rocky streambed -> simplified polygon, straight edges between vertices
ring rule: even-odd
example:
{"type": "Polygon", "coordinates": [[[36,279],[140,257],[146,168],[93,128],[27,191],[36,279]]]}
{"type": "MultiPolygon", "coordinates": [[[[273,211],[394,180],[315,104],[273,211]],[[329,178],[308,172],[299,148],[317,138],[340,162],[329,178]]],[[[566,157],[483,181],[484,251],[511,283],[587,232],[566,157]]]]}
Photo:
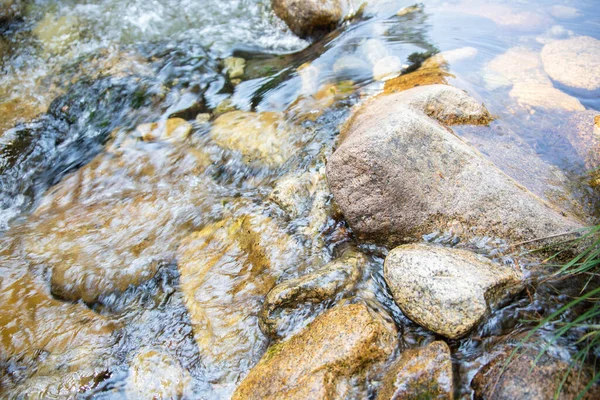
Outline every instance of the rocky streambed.
{"type": "Polygon", "coordinates": [[[581,285],[598,285],[595,279],[548,280],[554,270],[544,262],[559,241],[578,237],[598,220],[600,34],[595,4],[514,3],[365,1],[225,1],[217,5],[199,1],[185,2],[187,18],[171,11],[177,2],[111,2],[81,5],[68,2],[2,1],[0,10],[2,66],[0,118],[0,393],[3,398],[376,399],[457,398],[492,399],[558,398],[600,397],[594,367],[597,355],[592,349],[584,362],[573,366],[573,355],[582,348],[585,329],[554,340],[551,329],[580,316],[584,308],[573,308],[554,325],[530,335],[538,320],[553,313],[578,295],[581,285]]]}

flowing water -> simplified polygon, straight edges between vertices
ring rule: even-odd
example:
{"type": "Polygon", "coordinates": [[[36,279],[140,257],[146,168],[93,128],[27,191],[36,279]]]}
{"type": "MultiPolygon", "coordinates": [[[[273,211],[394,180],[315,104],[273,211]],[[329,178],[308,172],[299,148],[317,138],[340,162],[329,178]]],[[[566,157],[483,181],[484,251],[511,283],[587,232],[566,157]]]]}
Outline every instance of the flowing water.
{"type": "MultiPolygon", "coordinates": [[[[406,318],[392,301],[381,274],[386,249],[356,242],[331,200],[323,175],[325,161],[335,148],[340,128],[354,105],[384,90],[384,82],[373,78],[373,66],[383,56],[392,58],[397,70],[409,74],[435,53],[445,54],[447,81],[482,101],[497,118],[489,127],[458,127],[454,130],[531,191],[593,222],[599,207],[587,160],[567,133],[576,129],[578,116],[600,110],[599,94],[574,90],[549,81],[548,96],[531,96],[540,86],[526,86],[517,94],[512,87],[544,71],[522,60],[537,57],[546,42],[585,35],[600,39],[600,12],[594,0],[478,1],[425,1],[404,14],[397,11],[414,4],[409,1],[377,1],[328,36],[312,42],[299,39],[273,14],[268,0],[37,1],[28,2],[20,17],[1,26],[0,47],[0,293],[0,390],[3,397],[59,397],[136,398],[135,387],[155,385],[161,379],[181,379],[185,398],[227,398],[269,345],[256,324],[265,293],[276,283],[312,271],[356,245],[370,258],[357,288],[344,296],[390,312],[399,327],[402,347],[412,347],[434,336],[406,318]],[[196,231],[197,241],[209,236],[214,244],[199,250],[207,264],[189,267],[179,248],[196,231]],[[196,299],[207,322],[206,337],[192,330],[198,313],[190,308],[189,286],[202,288],[196,299]],[[166,137],[165,120],[175,117],[188,121],[192,134],[166,137]],[[261,246],[261,256],[270,261],[266,271],[256,271],[243,246],[261,246]],[[144,359],[161,358],[159,378],[135,372],[144,359]],[[244,74],[232,75],[231,56],[245,59],[244,74]],[[227,257],[226,267],[214,267],[213,257],[227,257]],[[236,249],[227,244],[235,235],[243,236],[236,249]]],[[[495,343],[528,327],[523,321],[556,310],[565,300],[552,285],[533,286],[528,291],[496,312],[465,339],[451,342],[456,373],[456,396],[471,398],[470,381],[495,343]]],[[[502,262],[527,267],[529,260],[518,258],[501,241],[486,237],[465,241],[444,233],[431,233],[425,240],[472,249],[502,262]]],[[[296,317],[287,334],[304,325],[322,309],[311,309],[296,317]]],[[[567,354],[575,344],[566,342],[559,349],[567,354]]]]}

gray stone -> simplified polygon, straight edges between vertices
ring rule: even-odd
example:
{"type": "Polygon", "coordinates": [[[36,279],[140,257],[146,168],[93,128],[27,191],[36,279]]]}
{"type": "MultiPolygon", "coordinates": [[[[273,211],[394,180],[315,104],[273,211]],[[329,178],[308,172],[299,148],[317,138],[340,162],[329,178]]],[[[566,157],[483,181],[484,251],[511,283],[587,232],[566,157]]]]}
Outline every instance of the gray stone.
{"type": "MultiPolygon", "coordinates": [[[[375,99],[352,116],[342,132],[345,139],[328,161],[326,172],[331,191],[344,216],[360,239],[393,244],[417,241],[424,234],[458,228],[466,236],[485,235],[522,241],[573,231],[582,227],[580,221],[566,215],[541,199],[502,172],[475,149],[465,143],[451,131],[414,109],[415,101],[412,108],[406,105],[407,100],[418,95],[407,93],[413,90],[432,90],[425,88],[415,89],[375,99]]],[[[455,111],[444,111],[440,102],[441,110],[429,109],[429,113],[445,120],[463,119],[466,114],[455,111]]]]}
{"type": "Polygon", "coordinates": [[[463,250],[445,248],[422,244],[399,246],[389,253],[384,263],[384,276],[396,303],[409,318],[430,330],[452,339],[458,338],[466,334],[480,322],[492,307],[508,296],[515,294],[522,289],[521,275],[509,267],[496,264],[479,255],[463,250]]]}
{"type": "Polygon", "coordinates": [[[403,91],[393,96],[381,97],[380,106],[389,107],[396,103],[402,103],[416,110],[421,111],[433,118],[446,125],[469,124],[485,125],[491,121],[492,117],[484,105],[478,102],[465,92],[461,90],[451,86],[440,84],[428,85],[403,91]]]}

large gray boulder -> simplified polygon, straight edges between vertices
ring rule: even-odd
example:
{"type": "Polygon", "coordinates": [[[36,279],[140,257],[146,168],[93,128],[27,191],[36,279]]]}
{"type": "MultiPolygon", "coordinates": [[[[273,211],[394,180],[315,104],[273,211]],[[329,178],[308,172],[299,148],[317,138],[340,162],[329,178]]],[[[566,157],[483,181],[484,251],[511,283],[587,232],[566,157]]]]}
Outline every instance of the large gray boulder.
{"type": "Polygon", "coordinates": [[[315,35],[333,30],[341,20],[344,14],[342,0],[272,0],[271,4],[274,11],[277,16],[282,19],[295,34],[301,37],[306,37],[315,35]]]}
{"type": "Polygon", "coordinates": [[[408,317],[426,328],[448,338],[455,339],[464,335],[476,326],[486,315],[490,309],[507,297],[520,291],[523,287],[521,274],[510,267],[493,263],[487,259],[474,253],[464,250],[443,248],[424,244],[398,246],[387,255],[384,265],[384,277],[397,304],[408,317]]]}
{"type": "MultiPolygon", "coordinates": [[[[352,116],[342,132],[344,140],[327,162],[327,179],[335,199],[346,219],[360,239],[391,244],[418,241],[422,235],[436,231],[453,231],[463,236],[486,235],[520,241],[573,231],[582,227],[580,221],[566,215],[535,195],[501,171],[476,150],[464,142],[450,130],[431,119],[412,102],[407,102],[406,97],[417,97],[414,92],[432,90],[425,88],[415,88],[405,92],[378,98],[368,103],[352,116]]],[[[452,119],[451,113],[425,109],[431,116],[443,115],[445,119],[452,119]]],[[[438,102],[437,106],[445,108],[448,104],[438,102]]]]}

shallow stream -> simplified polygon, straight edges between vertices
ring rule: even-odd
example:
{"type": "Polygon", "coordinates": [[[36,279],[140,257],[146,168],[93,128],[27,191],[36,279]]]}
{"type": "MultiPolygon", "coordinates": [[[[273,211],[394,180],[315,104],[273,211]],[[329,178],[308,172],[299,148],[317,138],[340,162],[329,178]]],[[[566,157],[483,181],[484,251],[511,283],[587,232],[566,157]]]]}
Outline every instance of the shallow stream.
{"type": "MultiPolygon", "coordinates": [[[[337,209],[324,181],[324,164],[337,145],[340,129],[354,106],[384,91],[394,90],[393,85],[373,75],[373,68],[384,55],[398,64],[393,72],[409,74],[438,52],[444,56],[443,79],[484,103],[496,118],[488,127],[454,127],[454,131],[529,190],[594,224],[600,201],[588,158],[571,136],[581,118],[600,112],[600,94],[571,88],[547,77],[537,59],[544,43],[583,35],[600,39],[600,10],[595,0],[426,1],[401,13],[413,1],[374,1],[359,15],[315,42],[298,39],[273,13],[268,0],[226,0],[38,1],[27,2],[21,16],[0,26],[0,397],[33,397],[136,398],[131,385],[152,385],[152,375],[132,384],[133,366],[143,352],[156,351],[175,365],[163,378],[185,372],[184,398],[227,399],[269,344],[259,330],[257,316],[266,292],[278,282],[312,271],[354,247],[369,255],[357,287],[340,297],[391,313],[399,329],[401,346],[408,349],[435,336],[406,318],[392,300],[382,276],[382,264],[388,249],[357,241],[337,209]],[[182,288],[180,244],[194,232],[210,233],[214,256],[228,257],[227,268],[206,272],[200,301],[210,334],[202,339],[194,333],[186,293],[182,288]],[[243,251],[225,246],[234,234],[251,236],[271,263],[270,271],[259,270],[243,251]],[[181,118],[180,125],[169,135],[168,118],[181,118]],[[234,73],[239,59],[244,59],[242,73],[234,73]]],[[[536,286],[537,275],[526,268],[536,262],[496,238],[480,237],[466,241],[442,232],[433,232],[423,240],[474,250],[504,263],[523,267],[532,275],[529,289],[493,314],[465,339],[451,341],[457,398],[472,398],[471,380],[497,342],[526,330],[529,321],[558,308],[571,294],[551,285],[536,286]]],[[[285,334],[294,333],[332,302],[296,315],[285,334]]],[[[555,350],[567,358],[576,345],[567,341],[555,350]]]]}

